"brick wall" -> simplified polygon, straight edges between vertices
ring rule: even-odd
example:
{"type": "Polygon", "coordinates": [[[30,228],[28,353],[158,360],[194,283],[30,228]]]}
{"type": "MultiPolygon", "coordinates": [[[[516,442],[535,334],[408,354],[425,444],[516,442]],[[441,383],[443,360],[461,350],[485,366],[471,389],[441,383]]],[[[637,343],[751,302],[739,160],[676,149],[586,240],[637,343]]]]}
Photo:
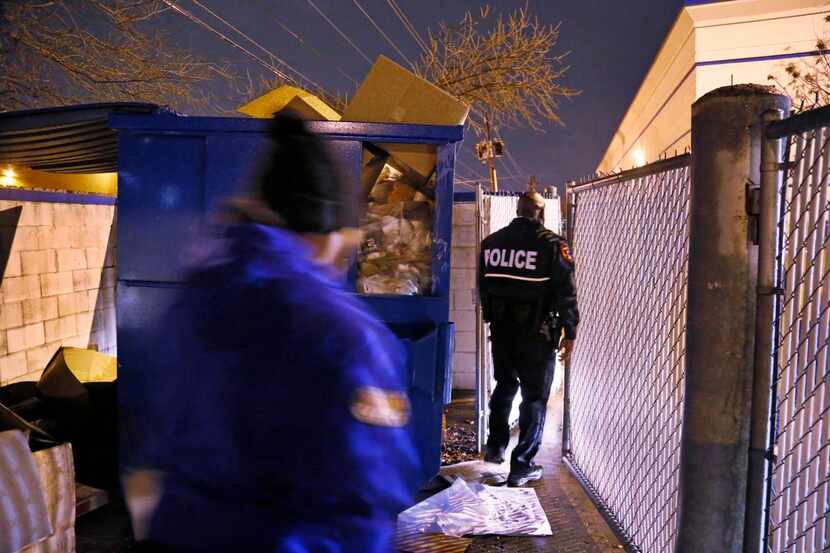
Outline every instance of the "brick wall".
{"type": "Polygon", "coordinates": [[[455,323],[456,343],[453,358],[453,387],[457,389],[474,390],[476,382],[476,340],[475,336],[476,324],[475,297],[476,291],[476,258],[478,246],[476,239],[476,207],[474,202],[468,203],[455,203],[453,207],[453,222],[450,305],[450,320],[455,323]]]}
{"type": "Polygon", "coordinates": [[[37,379],[50,358],[61,345],[84,347],[95,346],[100,351],[116,355],[114,206],[48,201],[23,201],[0,199],[0,270],[5,266],[0,287],[0,385],[15,381],[37,379]]]}

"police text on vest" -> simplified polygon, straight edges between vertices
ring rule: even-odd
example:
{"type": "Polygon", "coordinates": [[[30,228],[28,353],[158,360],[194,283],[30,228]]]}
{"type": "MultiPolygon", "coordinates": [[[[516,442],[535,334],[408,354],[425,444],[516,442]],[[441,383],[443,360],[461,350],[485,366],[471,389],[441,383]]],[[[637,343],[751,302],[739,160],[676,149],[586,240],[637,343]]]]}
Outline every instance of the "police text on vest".
{"type": "Polygon", "coordinates": [[[485,266],[492,267],[499,267],[535,270],[536,266],[537,251],[533,251],[506,249],[485,249],[484,254],[484,258],[485,266]]]}

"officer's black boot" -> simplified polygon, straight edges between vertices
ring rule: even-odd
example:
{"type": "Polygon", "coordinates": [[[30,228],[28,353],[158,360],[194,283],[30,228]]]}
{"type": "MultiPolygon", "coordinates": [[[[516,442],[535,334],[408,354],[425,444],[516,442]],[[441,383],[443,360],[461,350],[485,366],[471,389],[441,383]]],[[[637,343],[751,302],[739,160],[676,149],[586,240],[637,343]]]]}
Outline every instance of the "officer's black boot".
{"type": "Polygon", "coordinates": [[[502,464],[504,461],[505,447],[491,446],[488,444],[485,452],[484,461],[489,463],[502,464]]]}

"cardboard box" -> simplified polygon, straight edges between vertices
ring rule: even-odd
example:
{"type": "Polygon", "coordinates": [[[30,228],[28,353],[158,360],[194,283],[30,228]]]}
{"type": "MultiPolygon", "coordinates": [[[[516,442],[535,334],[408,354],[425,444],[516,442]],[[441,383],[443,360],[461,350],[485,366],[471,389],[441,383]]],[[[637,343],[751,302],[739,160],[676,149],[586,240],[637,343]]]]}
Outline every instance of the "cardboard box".
{"type": "Polygon", "coordinates": [[[75,553],[76,489],[71,444],[65,443],[32,453],[46,498],[49,518],[53,531],[46,539],[23,548],[20,553],[75,553]]]}
{"type": "MultiPolygon", "coordinates": [[[[344,112],[343,117],[344,121],[441,125],[464,125],[469,112],[469,106],[448,93],[383,56],[379,56],[344,112]]],[[[394,144],[382,144],[383,149],[425,178],[429,176],[436,164],[435,147],[430,145],[394,144]]]]}
{"type": "Polygon", "coordinates": [[[343,120],[349,121],[443,125],[463,125],[469,112],[468,106],[448,93],[381,55],[372,67],[343,114],[343,120]]]}
{"type": "Polygon", "coordinates": [[[0,433],[0,496],[4,496],[0,502],[0,553],[75,553],[74,523],[75,519],[75,491],[74,470],[71,445],[61,444],[31,453],[26,433],[18,429],[0,433]]]}
{"type": "Polygon", "coordinates": [[[340,121],[340,114],[317,96],[297,87],[283,85],[251,101],[237,109],[240,113],[257,118],[271,118],[277,112],[286,109],[303,119],[309,120],[340,121]]]}

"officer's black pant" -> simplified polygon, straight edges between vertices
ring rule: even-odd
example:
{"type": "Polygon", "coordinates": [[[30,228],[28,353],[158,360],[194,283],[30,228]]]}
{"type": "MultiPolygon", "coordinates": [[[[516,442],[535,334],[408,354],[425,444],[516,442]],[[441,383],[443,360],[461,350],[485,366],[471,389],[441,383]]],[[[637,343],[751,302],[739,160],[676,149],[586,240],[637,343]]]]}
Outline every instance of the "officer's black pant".
{"type": "Polygon", "coordinates": [[[496,387],[490,399],[488,450],[505,449],[509,441],[509,417],[516,392],[521,388],[522,394],[519,421],[519,440],[511,456],[511,471],[528,467],[538,451],[542,440],[547,405],[555,367],[555,355],[551,344],[530,330],[503,328],[491,325],[492,349],[496,387]]]}

